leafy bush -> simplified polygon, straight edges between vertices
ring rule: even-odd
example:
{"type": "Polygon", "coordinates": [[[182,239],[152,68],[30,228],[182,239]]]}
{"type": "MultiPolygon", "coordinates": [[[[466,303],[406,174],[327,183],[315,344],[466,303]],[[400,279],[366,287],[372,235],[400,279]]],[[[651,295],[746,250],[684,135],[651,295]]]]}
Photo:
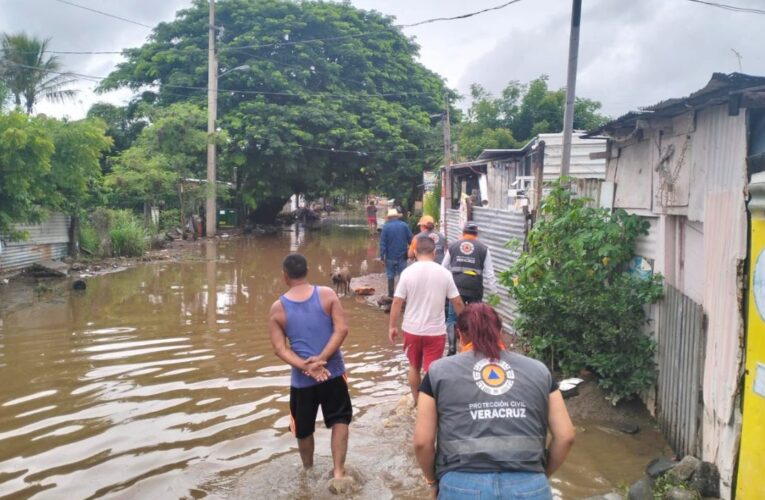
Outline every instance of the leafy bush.
{"type": "Polygon", "coordinates": [[[82,220],[79,226],[79,232],[78,236],[80,248],[84,249],[94,255],[100,253],[100,238],[94,226],[87,220],[82,220]]]}
{"type": "Polygon", "coordinates": [[[146,232],[141,223],[131,211],[127,210],[116,210],[111,212],[111,216],[109,232],[109,238],[111,242],[112,252],[114,256],[134,257],[142,255],[146,250],[147,246],[146,241],[146,232]]]}
{"type": "Polygon", "coordinates": [[[159,232],[168,232],[179,227],[181,228],[185,226],[181,222],[180,210],[175,208],[171,209],[165,209],[160,211],[159,220],[159,232]]]}
{"type": "Polygon", "coordinates": [[[641,331],[647,320],[644,305],[656,302],[662,295],[662,276],[654,275],[648,279],[642,279],[627,272],[637,237],[647,233],[649,222],[620,210],[610,211],[585,206],[587,200],[573,197],[572,192],[557,184],[543,202],[540,218],[528,236],[528,253],[524,253],[509,270],[501,273],[500,278],[517,302],[520,314],[514,326],[526,339],[533,355],[545,360],[551,368],[571,375],[587,367],[598,375],[600,386],[605,389],[613,403],[623,398],[632,396],[650,387],[655,379],[654,342],[641,331]]]}

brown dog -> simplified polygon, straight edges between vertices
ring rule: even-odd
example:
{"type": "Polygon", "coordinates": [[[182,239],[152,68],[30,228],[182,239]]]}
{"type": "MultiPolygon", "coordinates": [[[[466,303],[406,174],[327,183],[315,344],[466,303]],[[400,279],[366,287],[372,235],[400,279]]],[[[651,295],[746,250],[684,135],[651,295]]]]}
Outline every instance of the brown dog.
{"type": "Polygon", "coordinates": [[[351,280],[351,273],[347,267],[339,268],[339,267],[334,270],[331,276],[332,281],[335,286],[336,292],[339,296],[341,290],[343,290],[343,294],[346,295],[348,294],[351,280]]]}

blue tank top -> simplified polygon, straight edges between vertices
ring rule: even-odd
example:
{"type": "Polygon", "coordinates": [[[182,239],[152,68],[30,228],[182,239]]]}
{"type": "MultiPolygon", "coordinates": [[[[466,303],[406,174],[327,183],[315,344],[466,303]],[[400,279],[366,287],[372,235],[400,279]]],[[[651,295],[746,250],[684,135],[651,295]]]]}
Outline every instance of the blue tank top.
{"type": "MultiPolygon", "coordinates": [[[[310,298],[301,302],[291,300],[282,295],[280,301],[285,311],[286,323],[285,333],[290,342],[291,349],[303,359],[320,354],[328,342],[333,332],[333,324],[331,316],[326,313],[321,304],[319,294],[318,287],[314,286],[310,298]]],[[[325,367],[331,374],[330,379],[345,374],[345,366],[341,352],[339,348],[327,361],[325,367]]],[[[298,388],[304,388],[319,384],[316,380],[293,367],[291,377],[291,386],[298,388]]]]}

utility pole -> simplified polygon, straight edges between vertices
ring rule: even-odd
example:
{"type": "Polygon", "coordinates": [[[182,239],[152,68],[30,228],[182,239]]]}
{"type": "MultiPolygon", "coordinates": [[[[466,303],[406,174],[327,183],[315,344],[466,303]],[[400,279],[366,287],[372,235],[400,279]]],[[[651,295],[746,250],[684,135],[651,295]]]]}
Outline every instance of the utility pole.
{"type": "Polygon", "coordinates": [[[578,56],[579,36],[582,0],[573,0],[570,37],[567,81],[566,92],[566,105],[564,114],[563,133],[563,147],[560,173],[561,177],[569,175],[571,154],[575,98],[576,94],[575,89],[576,83],[578,56]]]}
{"type": "Polygon", "coordinates": [[[216,163],[215,126],[217,111],[217,57],[215,51],[216,30],[215,25],[215,5],[214,0],[209,0],[209,21],[208,44],[208,89],[207,162],[206,231],[206,236],[210,238],[215,237],[217,221],[216,190],[216,163]]]}
{"type": "Polygon", "coordinates": [[[443,124],[444,146],[444,163],[448,168],[452,163],[452,147],[451,140],[450,123],[449,104],[448,97],[445,93],[445,111],[443,115],[443,124]]]}
{"type": "Polygon", "coordinates": [[[450,120],[448,95],[444,94],[445,110],[442,116],[443,122],[444,152],[444,167],[442,171],[441,205],[440,209],[441,227],[445,236],[447,236],[448,228],[446,224],[446,216],[447,210],[451,208],[451,204],[452,196],[451,192],[452,184],[450,167],[452,163],[450,120]]]}

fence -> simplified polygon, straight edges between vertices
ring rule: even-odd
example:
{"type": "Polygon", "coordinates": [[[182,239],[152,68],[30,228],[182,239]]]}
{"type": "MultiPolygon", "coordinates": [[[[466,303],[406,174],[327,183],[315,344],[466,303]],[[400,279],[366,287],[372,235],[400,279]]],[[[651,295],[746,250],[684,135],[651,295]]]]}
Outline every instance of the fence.
{"type": "MultiPolygon", "coordinates": [[[[512,211],[473,207],[473,220],[479,227],[479,240],[488,246],[490,250],[496,273],[506,270],[518,259],[525,237],[525,215],[512,211]],[[509,241],[516,239],[521,244],[511,250],[505,246],[509,241]]],[[[503,320],[505,328],[509,330],[516,315],[516,307],[506,288],[499,284],[498,292],[501,302],[496,308],[503,320]]],[[[446,213],[447,237],[450,244],[461,237],[461,229],[459,225],[459,210],[451,209],[446,213]]]]}
{"type": "Polygon", "coordinates": [[[702,413],[702,384],[706,343],[703,307],[699,305],[670,285],[666,285],[664,298],[658,308],[659,322],[657,331],[659,375],[657,393],[657,420],[664,435],[679,457],[688,454],[700,456],[702,447],[700,424],[702,413]]]}
{"type": "Polygon", "coordinates": [[[62,214],[53,214],[41,224],[31,225],[16,225],[15,229],[26,232],[29,236],[26,240],[13,242],[3,239],[0,251],[0,273],[16,271],[40,261],[60,259],[68,255],[68,245],[69,241],[68,230],[70,222],[70,218],[62,214]]]}

